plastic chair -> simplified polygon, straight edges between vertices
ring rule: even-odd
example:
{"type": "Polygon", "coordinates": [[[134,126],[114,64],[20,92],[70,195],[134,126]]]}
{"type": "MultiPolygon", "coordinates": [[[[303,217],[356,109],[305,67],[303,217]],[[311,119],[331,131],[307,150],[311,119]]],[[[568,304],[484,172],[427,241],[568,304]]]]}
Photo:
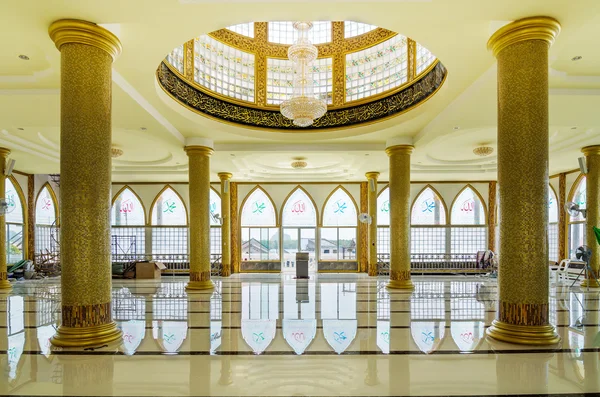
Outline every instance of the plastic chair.
{"type": "Polygon", "coordinates": [[[570,263],[570,259],[563,259],[559,264],[558,266],[551,266],[550,269],[555,271],[554,272],[554,281],[557,283],[568,280],[568,270],[570,263]]]}

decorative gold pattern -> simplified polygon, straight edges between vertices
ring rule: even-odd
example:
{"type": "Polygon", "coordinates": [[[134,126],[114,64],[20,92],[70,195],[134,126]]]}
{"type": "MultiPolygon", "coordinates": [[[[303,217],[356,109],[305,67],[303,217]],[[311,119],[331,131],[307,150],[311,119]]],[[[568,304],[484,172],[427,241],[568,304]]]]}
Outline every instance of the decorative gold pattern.
{"type": "MultiPolygon", "coordinates": [[[[359,222],[358,225],[358,229],[360,245],[360,251],[361,253],[359,263],[359,272],[370,272],[369,263],[369,225],[365,223],[359,222]]],[[[367,213],[369,210],[368,202],[369,198],[368,186],[368,182],[360,182],[360,213],[367,213]]]]}
{"type": "Polygon", "coordinates": [[[488,189],[488,249],[496,253],[496,237],[497,215],[497,181],[490,181],[488,189]]]}
{"type": "MultiPolygon", "coordinates": [[[[368,233],[367,243],[368,247],[368,276],[377,276],[378,272],[377,265],[377,197],[378,195],[377,180],[379,176],[379,172],[368,172],[366,175],[368,187],[368,207],[368,213],[371,218],[371,223],[367,225],[368,233]]],[[[365,211],[361,209],[361,211],[365,211]]]]}
{"type": "Polygon", "coordinates": [[[51,343],[60,346],[81,346],[120,339],[121,333],[111,319],[110,221],[111,161],[111,125],[112,83],[111,72],[113,59],[120,51],[120,44],[117,38],[106,30],[88,22],[68,20],[62,20],[51,24],[50,33],[61,53],[61,157],[60,161],[61,181],[61,194],[69,200],[61,200],[61,261],[62,269],[61,286],[63,323],[51,343]],[[104,307],[105,311],[80,309],[74,314],[73,308],[95,308],[104,307]]]}
{"type": "Polygon", "coordinates": [[[188,81],[194,81],[194,39],[184,43],[184,75],[188,81]]]}
{"type": "Polygon", "coordinates": [[[390,208],[390,236],[395,236],[390,241],[390,283],[386,286],[389,288],[413,288],[410,276],[410,269],[411,265],[410,254],[410,157],[415,147],[409,145],[399,145],[390,147],[385,150],[389,157],[389,186],[390,208]]]}
{"type": "Polygon", "coordinates": [[[523,36],[523,32],[533,32],[537,29],[539,18],[530,18],[533,24],[529,27],[522,20],[508,25],[495,33],[489,43],[498,59],[498,179],[500,208],[511,209],[500,213],[500,257],[498,287],[499,310],[497,320],[487,332],[493,338],[503,340],[515,337],[507,335],[506,327],[520,327],[525,329],[521,338],[513,342],[536,344],[554,344],[558,337],[553,331],[540,338],[534,329],[551,327],[548,323],[548,302],[549,296],[547,230],[548,218],[547,201],[549,184],[548,175],[548,41],[542,41],[540,34],[523,36]],[[499,40],[509,45],[495,43],[499,40]],[[521,170],[527,170],[525,177],[521,170]],[[533,336],[528,333],[532,329],[533,336]]]}
{"type": "Polygon", "coordinates": [[[221,258],[222,268],[222,274],[225,278],[231,275],[231,217],[230,193],[230,189],[226,190],[225,187],[227,182],[231,185],[230,181],[232,177],[231,173],[222,172],[217,174],[221,182],[221,189],[220,193],[221,199],[221,217],[222,221],[221,228],[222,260],[221,258]]]}
{"type": "Polygon", "coordinates": [[[190,281],[187,286],[188,290],[213,288],[213,284],[210,280],[210,219],[207,209],[210,205],[210,158],[214,149],[203,146],[186,146],[185,150],[189,158],[189,233],[190,245],[189,249],[190,273],[190,281]]]}
{"type": "Polygon", "coordinates": [[[408,63],[408,81],[412,81],[416,76],[416,43],[413,39],[408,39],[407,43],[408,47],[408,59],[410,60],[408,63]]]}
{"type": "Polygon", "coordinates": [[[64,326],[73,328],[90,327],[108,324],[112,323],[111,310],[111,302],[93,305],[75,306],[62,306],[62,325],[64,326]]]}
{"type": "Polygon", "coordinates": [[[239,208],[238,203],[238,184],[235,182],[230,182],[230,201],[231,231],[230,235],[231,237],[231,255],[232,273],[240,273],[240,262],[241,258],[240,251],[240,233],[241,235],[240,223],[238,219],[238,212],[239,208]]]}
{"type": "Polygon", "coordinates": [[[559,242],[558,240],[559,256],[559,261],[566,258],[567,254],[567,235],[568,237],[567,229],[568,227],[567,222],[566,213],[563,209],[566,202],[566,173],[560,173],[559,176],[559,188],[558,201],[559,217],[558,234],[559,242]]]}
{"type": "Polygon", "coordinates": [[[157,77],[159,84],[169,96],[191,110],[203,115],[222,121],[254,127],[298,132],[303,131],[309,132],[316,129],[322,129],[348,127],[370,122],[381,121],[387,118],[400,114],[422,103],[432,96],[442,85],[446,77],[447,73],[443,65],[438,62],[432,69],[416,82],[384,98],[350,107],[330,110],[309,128],[297,127],[277,110],[259,109],[227,102],[207,94],[185,81],[163,61],[157,71],[157,77]]]}
{"type": "MultiPolygon", "coordinates": [[[[6,224],[4,216],[0,216],[0,289],[5,291],[13,288],[7,277],[7,256],[6,233],[6,224]]],[[[6,178],[3,176],[5,171],[6,160],[11,151],[6,148],[0,148],[0,191],[4,195],[5,189],[6,191],[5,184],[6,178]]]]}
{"type": "Polygon", "coordinates": [[[587,206],[586,221],[586,243],[588,247],[592,247],[592,255],[589,261],[589,264],[592,271],[588,273],[588,279],[584,281],[584,285],[595,288],[600,287],[596,281],[600,272],[600,252],[593,227],[600,224],[600,207],[598,204],[600,200],[600,145],[583,147],[582,152],[586,158],[586,162],[588,170],[586,177],[586,201],[591,204],[587,206]]]}

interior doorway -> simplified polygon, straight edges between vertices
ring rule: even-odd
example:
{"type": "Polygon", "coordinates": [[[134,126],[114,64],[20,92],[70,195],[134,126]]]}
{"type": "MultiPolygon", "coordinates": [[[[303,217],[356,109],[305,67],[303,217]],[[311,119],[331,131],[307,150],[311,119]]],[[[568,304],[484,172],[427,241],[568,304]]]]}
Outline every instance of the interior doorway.
{"type": "Polygon", "coordinates": [[[316,236],[316,228],[312,227],[288,227],[282,229],[283,236],[282,237],[282,253],[282,272],[296,272],[296,252],[309,252],[309,272],[313,272],[317,271],[316,252],[317,241],[316,236]]]}

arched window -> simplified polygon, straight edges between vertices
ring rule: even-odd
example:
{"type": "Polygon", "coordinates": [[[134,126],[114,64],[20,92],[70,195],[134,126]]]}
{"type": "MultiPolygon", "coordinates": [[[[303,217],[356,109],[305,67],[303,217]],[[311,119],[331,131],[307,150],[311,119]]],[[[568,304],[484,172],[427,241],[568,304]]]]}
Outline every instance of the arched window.
{"type": "MultiPolygon", "coordinates": [[[[576,248],[585,244],[586,238],[586,220],[580,212],[575,216],[568,215],[569,229],[569,258],[573,258],[576,248]]],[[[575,189],[572,190],[568,201],[572,201],[579,205],[580,209],[586,209],[586,179],[585,175],[581,174],[576,181],[574,185],[575,189]]]]}
{"type": "Polygon", "coordinates": [[[321,232],[320,237],[320,259],[330,261],[341,261],[356,260],[357,246],[356,242],[357,236],[357,207],[350,195],[342,186],[338,186],[330,195],[324,206],[321,232]]]}
{"type": "Polygon", "coordinates": [[[159,259],[166,259],[176,261],[183,260],[188,251],[188,232],[187,211],[180,195],[171,187],[167,185],[163,189],[156,197],[151,209],[152,235],[152,253],[159,259]]]}
{"type": "Polygon", "coordinates": [[[271,199],[261,187],[257,185],[249,194],[244,201],[241,214],[242,250],[242,261],[273,261],[279,259],[279,231],[277,227],[277,220],[275,208],[271,199]]]}
{"type": "Polygon", "coordinates": [[[487,250],[487,227],[483,226],[486,224],[486,211],[483,200],[477,191],[471,186],[467,184],[459,193],[454,200],[451,210],[451,254],[476,254],[478,251],[487,250]]]}
{"type": "Polygon", "coordinates": [[[57,236],[53,234],[52,229],[57,219],[58,207],[55,194],[50,185],[47,182],[42,188],[38,194],[35,205],[35,253],[38,254],[44,253],[44,254],[57,252],[58,248],[57,236]]]}
{"type": "Polygon", "coordinates": [[[145,209],[140,199],[134,191],[129,186],[124,186],[116,195],[113,200],[111,211],[111,251],[114,262],[119,262],[127,260],[127,255],[146,254],[146,249],[145,232],[146,218],[145,209]]]}
{"type": "Polygon", "coordinates": [[[387,186],[382,190],[381,190],[377,198],[377,252],[378,256],[381,256],[381,259],[389,261],[390,245],[390,235],[389,231],[390,219],[390,209],[389,190],[389,186],[387,186]]]}
{"type": "Polygon", "coordinates": [[[210,192],[210,202],[209,206],[210,222],[210,242],[211,264],[216,261],[221,262],[222,247],[221,244],[222,240],[221,238],[222,234],[221,223],[222,218],[221,213],[221,197],[211,185],[210,192]]]}
{"type": "Polygon", "coordinates": [[[8,212],[5,216],[6,230],[7,264],[13,264],[24,258],[23,248],[24,232],[24,208],[22,198],[22,192],[16,180],[12,176],[5,179],[5,195],[8,205],[8,212]]]}
{"type": "Polygon", "coordinates": [[[411,211],[411,254],[421,254],[446,253],[446,207],[439,193],[432,186],[427,185],[417,196],[413,203],[411,211]]]}
{"type": "Polygon", "coordinates": [[[557,262],[560,260],[558,250],[559,245],[558,238],[558,221],[559,215],[558,200],[555,192],[551,185],[549,186],[548,193],[548,250],[549,260],[557,262]]]}
{"type": "Polygon", "coordinates": [[[313,201],[308,194],[302,187],[297,186],[290,194],[285,201],[283,207],[281,216],[282,218],[283,260],[283,270],[294,270],[295,266],[295,254],[300,251],[309,253],[309,268],[314,271],[316,260],[316,238],[317,212],[313,201]]]}

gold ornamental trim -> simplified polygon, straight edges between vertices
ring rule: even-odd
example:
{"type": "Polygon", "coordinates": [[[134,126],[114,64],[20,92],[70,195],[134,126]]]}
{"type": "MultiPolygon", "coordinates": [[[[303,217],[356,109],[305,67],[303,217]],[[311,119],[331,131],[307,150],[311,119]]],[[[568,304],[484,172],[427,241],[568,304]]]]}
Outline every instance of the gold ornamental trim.
{"type": "Polygon", "coordinates": [[[544,16],[539,16],[520,19],[506,25],[495,32],[488,41],[487,45],[488,49],[492,50],[493,54],[497,57],[500,52],[507,47],[516,43],[532,40],[541,40],[547,42],[548,46],[551,46],[561,30],[561,25],[556,19],[544,16]]]}
{"type": "Polygon", "coordinates": [[[108,53],[114,60],[119,56],[122,50],[122,46],[120,40],[112,33],[106,29],[101,27],[94,23],[75,19],[64,19],[56,21],[51,24],[48,30],[50,36],[59,51],[63,45],[71,43],[88,45],[96,47],[101,49],[108,53]]]}
{"type": "Polygon", "coordinates": [[[380,173],[378,172],[367,172],[365,175],[366,178],[369,179],[373,179],[377,180],[380,175],[380,173]]]}
{"type": "Polygon", "coordinates": [[[584,147],[581,149],[582,153],[586,156],[596,155],[600,155],[600,145],[591,145],[593,146],[588,146],[584,147]]]}
{"type": "Polygon", "coordinates": [[[220,178],[221,181],[229,180],[232,178],[233,174],[228,172],[221,172],[216,175],[220,178]]]}
{"type": "Polygon", "coordinates": [[[193,154],[203,154],[207,156],[211,156],[214,152],[214,149],[213,149],[209,147],[197,145],[192,145],[188,146],[185,146],[184,149],[185,151],[188,155],[193,154]]]}
{"type": "Polygon", "coordinates": [[[561,339],[556,332],[555,327],[549,324],[543,325],[533,325],[527,326],[511,324],[500,320],[494,320],[490,328],[486,329],[486,334],[492,338],[504,342],[527,345],[542,346],[554,345],[560,342],[561,339]]]}
{"type": "Polygon", "coordinates": [[[389,157],[393,154],[408,154],[408,155],[412,154],[414,150],[414,146],[412,145],[394,145],[396,146],[392,146],[385,149],[386,153],[389,157]]]}
{"type": "Polygon", "coordinates": [[[1,147],[0,148],[0,156],[1,158],[5,158],[9,156],[11,152],[11,150],[7,148],[1,147]]]}

